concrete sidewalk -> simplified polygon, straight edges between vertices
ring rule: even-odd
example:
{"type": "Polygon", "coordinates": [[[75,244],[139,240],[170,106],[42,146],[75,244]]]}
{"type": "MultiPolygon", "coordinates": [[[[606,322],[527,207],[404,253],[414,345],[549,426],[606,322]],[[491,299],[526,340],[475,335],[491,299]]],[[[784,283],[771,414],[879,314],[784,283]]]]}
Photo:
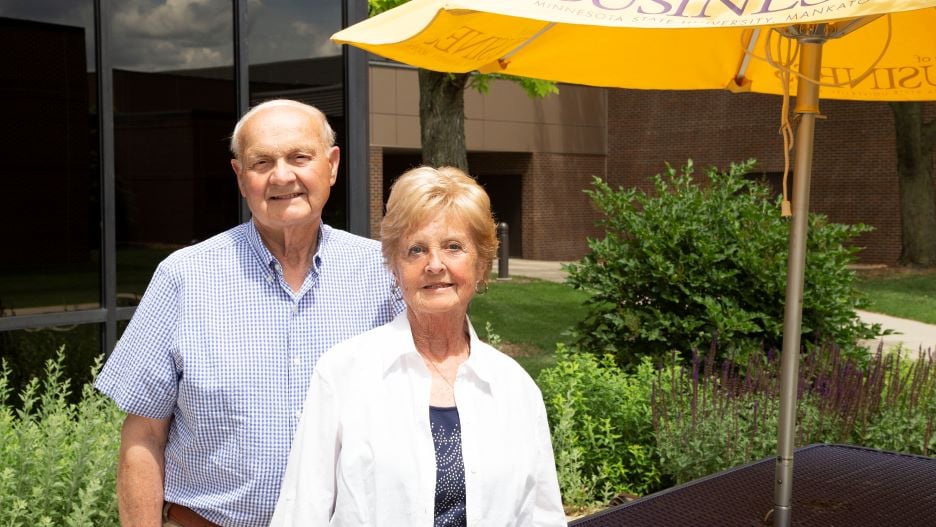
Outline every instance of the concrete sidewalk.
{"type": "MultiPolygon", "coordinates": [[[[527,260],[514,258],[508,259],[508,276],[513,277],[527,277],[562,283],[568,274],[560,268],[562,264],[567,264],[572,262],[527,260]]],[[[493,265],[493,273],[499,273],[499,262],[495,259],[493,265]]]]}
{"type": "MultiPolygon", "coordinates": [[[[904,348],[915,352],[936,349],[936,325],[927,324],[915,321],[859,310],[858,314],[865,323],[879,323],[885,329],[892,329],[896,334],[881,337],[872,341],[864,342],[874,350],[882,340],[887,350],[901,344],[904,348]]],[[[508,276],[522,276],[541,279],[556,282],[563,282],[567,274],[561,270],[561,264],[570,262],[540,261],[511,258],[508,262],[508,276]]],[[[493,272],[498,273],[498,263],[495,259],[493,272]]]]}
{"type": "Polygon", "coordinates": [[[864,341],[874,349],[883,340],[885,349],[889,349],[901,344],[909,351],[914,352],[933,350],[936,346],[936,325],[927,324],[911,320],[894,317],[882,314],[863,311],[858,310],[858,315],[865,323],[880,323],[883,329],[892,329],[896,334],[883,336],[871,341],[864,341]]]}

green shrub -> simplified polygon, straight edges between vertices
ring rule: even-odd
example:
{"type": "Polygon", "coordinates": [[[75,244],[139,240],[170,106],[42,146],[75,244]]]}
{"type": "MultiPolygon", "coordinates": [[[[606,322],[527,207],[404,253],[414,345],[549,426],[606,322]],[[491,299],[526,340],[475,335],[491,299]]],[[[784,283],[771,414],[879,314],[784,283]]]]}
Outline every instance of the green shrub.
{"type": "MultiPolygon", "coordinates": [[[[0,525],[14,527],[53,526],[118,526],[115,488],[115,474],[122,414],[114,404],[93,389],[90,383],[83,386],[81,400],[77,403],[69,402],[70,389],[68,381],[63,378],[64,351],[61,347],[54,358],[47,361],[43,381],[33,378],[19,394],[19,403],[12,405],[9,379],[12,372],[4,360],[0,374],[0,496],[0,525]]],[[[93,371],[98,371],[101,362],[98,358],[93,371]]]]}
{"type": "MultiPolygon", "coordinates": [[[[750,351],[781,346],[788,245],[788,220],[781,217],[764,184],[743,177],[753,168],[753,161],[731,166],[728,173],[706,168],[703,183],[695,180],[691,160],[679,173],[668,165],[665,173],[654,177],[655,195],[635,189],[613,189],[596,177],[593,189],[586,191],[603,215],[604,239],[589,239],[590,252],[579,263],[568,266],[570,284],[591,293],[588,316],[576,329],[578,347],[601,355],[612,353],[620,365],[635,365],[644,353],[662,359],[674,348],[687,355],[694,348],[704,349],[717,338],[719,353],[743,364],[750,351]]],[[[854,273],[847,268],[858,249],[845,244],[870,228],[862,225],[849,226],[831,223],[822,215],[810,214],[802,325],[804,344],[829,340],[845,348],[853,347],[857,339],[872,337],[878,329],[862,323],[854,311],[866,305],[854,286],[854,273]]]]}
{"type": "Polygon", "coordinates": [[[564,501],[570,508],[581,509],[606,503],[620,493],[646,494],[662,487],[654,449],[653,433],[650,417],[650,394],[655,373],[649,361],[642,363],[635,373],[625,373],[616,367],[612,358],[597,359],[593,355],[572,352],[558,344],[556,365],[541,372],[537,380],[543,394],[550,420],[558,473],[564,501]]]}

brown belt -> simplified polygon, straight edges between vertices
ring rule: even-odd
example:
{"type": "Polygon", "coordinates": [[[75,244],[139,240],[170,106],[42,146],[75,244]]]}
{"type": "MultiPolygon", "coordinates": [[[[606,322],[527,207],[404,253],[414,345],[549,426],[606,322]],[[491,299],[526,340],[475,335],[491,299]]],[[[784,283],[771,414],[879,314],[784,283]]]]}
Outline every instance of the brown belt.
{"type": "Polygon", "coordinates": [[[184,506],[166,502],[164,509],[164,517],[184,527],[221,527],[218,525],[208,520],[189,508],[184,506]]]}

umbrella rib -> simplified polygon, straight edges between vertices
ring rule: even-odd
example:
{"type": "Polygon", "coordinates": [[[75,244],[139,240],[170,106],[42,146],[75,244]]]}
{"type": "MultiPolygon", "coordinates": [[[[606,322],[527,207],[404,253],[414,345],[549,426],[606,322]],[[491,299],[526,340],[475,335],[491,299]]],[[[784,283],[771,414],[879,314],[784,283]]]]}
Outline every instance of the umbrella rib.
{"type": "Polygon", "coordinates": [[[496,59],[502,69],[505,69],[509,63],[511,58],[529,44],[556,25],[556,22],[550,22],[526,40],[500,58],[496,59]]]}
{"type": "Polygon", "coordinates": [[[741,64],[735,77],[736,83],[740,86],[742,83],[748,67],[757,41],[759,37],[760,28],[754,28],[751,34],[751,37],[745,49],[741,64]]]}
{"type": "Polygon", "coordinates": [[[832,38],[839,38],[848,34],[878,19],[884,15],[878,14],[879,15],[868,16],[843,22],[839,24],[834,24],[834,29],[835,33],[829,37],[832,38]]]}

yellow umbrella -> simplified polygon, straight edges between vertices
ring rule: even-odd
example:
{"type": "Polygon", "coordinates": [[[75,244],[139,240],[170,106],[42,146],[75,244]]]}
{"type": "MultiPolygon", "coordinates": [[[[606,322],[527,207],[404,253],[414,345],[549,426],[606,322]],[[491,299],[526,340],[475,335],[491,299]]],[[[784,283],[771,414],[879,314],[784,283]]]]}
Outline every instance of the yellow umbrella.
{"type": "MultiPolygon", "coordinates": [[[[835,36],[824,46],[820,80],[825,98],[864,100],[936,100],[936,9],[934,0],[422,0],[412,1],[334,34],[332,38],[388,58],[427,69],[457,73],[473,71],[496,72],[595,86],[647,89],[710,89],[735,88],[740,80],[742,89],[781,95],[784,91],[777,69],[766,61],[774,53],[767,41],[778,42],[776,31],[791,31],[800,26],[839,20],[821,29],[835,36]],[[861,28],[856,34],[840,39],[842,33],[861,28]]],[[[796,91],[795,74],[789,90],[796,91]]]]}
{"type": "Polygon", "coordinates": [[[797,93],[795,110],[800,116],[796,139],[793,215],[790,231],[781,369],[781,398],[773,514],[775,526],[790,526],[797,368],[800,344],[805,246],[814,128],[821,85],[825,98],[890,101],[936,100],[936,0],[413,0],[334,34],[332,39],[405,63],[432,70],[459,73],[473,71],[501,73],[595,86],[647,89],[726,89],[777,94],[797,93]]]}

